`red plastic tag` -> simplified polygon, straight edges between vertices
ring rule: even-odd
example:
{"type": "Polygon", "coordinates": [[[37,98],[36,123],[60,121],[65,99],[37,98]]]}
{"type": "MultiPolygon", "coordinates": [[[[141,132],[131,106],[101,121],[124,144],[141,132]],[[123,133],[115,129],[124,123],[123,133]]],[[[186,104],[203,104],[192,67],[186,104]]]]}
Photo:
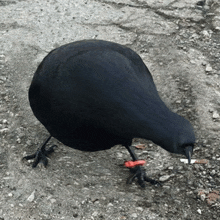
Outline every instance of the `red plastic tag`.
{"type": "Polygon", "coordinates": [[[128,168],[132,168],[138,166],[142,166],[147,162],[144,160],[138,160],[136,161],[127,161],[123,164],[128,168]]]}

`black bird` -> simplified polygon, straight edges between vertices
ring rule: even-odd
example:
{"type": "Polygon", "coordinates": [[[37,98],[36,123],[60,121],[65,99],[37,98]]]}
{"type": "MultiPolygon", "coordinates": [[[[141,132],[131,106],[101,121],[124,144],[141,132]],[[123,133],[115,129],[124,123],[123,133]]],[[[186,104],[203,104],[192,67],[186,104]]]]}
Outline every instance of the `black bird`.
{"type": "MultiPolygon", "coordinates": [[[[46,166],[47,162],[46,156],[53,151],[53,146],[46,150],[45,146],[51,137],[54,137],[67,146],[83,151],[96,151],[108,149],[118,144],[124,145],[128,150],[133,160],[138,160],[131,146],[132,138],[136,137],[150,140],[170,152],[186,155],[190,164],[191,156],[195,141],[195,137],[193,129],[189,121],[169,110],[159,96],[151,74],[139,55],[132,50],[119,44],[111,42],[99,40],[84,40],[67,44],[52,51],[44,58],[34,75],[29,91],[29,97],[30,105],[36,118],[42,123],[49,132],[51,136],[47,139],[41,148],[35,154],[25,157],[25,159],[35,159],[33,166],[34,168],[41,159],[46,166]]],[[[143,168],[138,166],[130,170],[135,174],[127,182],[132,182],[134,178],[138,178],[138,183],[144,188],[146,180],[154,184],[158,182],[147,177],[143,168]]]]}

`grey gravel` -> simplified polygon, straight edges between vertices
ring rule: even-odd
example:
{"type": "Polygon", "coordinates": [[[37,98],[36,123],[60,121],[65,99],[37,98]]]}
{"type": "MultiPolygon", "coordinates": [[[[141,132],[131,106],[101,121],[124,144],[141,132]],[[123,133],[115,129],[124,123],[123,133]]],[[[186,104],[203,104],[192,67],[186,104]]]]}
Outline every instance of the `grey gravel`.
{"type": "Polygon", "coordinates": [[[206,66],[206,70],[207,72],[211,72],[213,70],[211,66],[209,65],[211,64],[207,64],[206,66]]]}
{"type": "Polygon", "coordinates": [[[163,175],[165,176],[161,176],[159,179],[159,181],[163,182],[168,180],[170,177],[170,175],[163,175]]]}
{"type": "Polygon", "coordinates": [[[214,111],[216,112],[213,112],[213,117],[212,115],[213,119],[218,119],[220,117],[218,113],[219,112],[214,111]]]}

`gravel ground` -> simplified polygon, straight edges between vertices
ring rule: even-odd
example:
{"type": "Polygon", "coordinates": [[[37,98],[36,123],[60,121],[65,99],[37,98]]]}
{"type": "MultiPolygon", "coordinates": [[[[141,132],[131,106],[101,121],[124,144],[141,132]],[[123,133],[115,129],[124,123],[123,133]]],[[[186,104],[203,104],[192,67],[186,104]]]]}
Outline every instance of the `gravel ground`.
{"type": "Polygon", "coordinates": [[[13,1],[0,1],[1,16],[0,29],[1,34],[0,57],[0,191],[0,220],[31,220],[35,219],[52,220],[63,219],[67,220],[78,219],[117,219],[121,220],[140,219],[168,219],[220,219],[220,149],[219,145],[220,113],[220,6],[219,0],[151,0],[147,1],[129,0],[48,0],[28,1],[17,0],[13,1]],[[129,175],[129,170],[122,166],[124,161],[130,159],[128,152],[123,146],[116,146],[109,150],[91,153],[78,151],[67,147],[52,138],[49,144],[58,144],[57,150],[50,157],[48,168],[39,165],[36,169],[31,169],[31,163],[20,160],[27,154],[34,152],[48,135],[47,131],[34,117],[28,102],[27,93],[33,74],[42,58],[51,50],[66,43],[78,40],[92,38],[112,41],[126,45],[136,51],[141,56],[151,72],[160,95],[169,108],[188,119],[192,124],[195,130],[197,141],[193,158],[208,160],[201,164],[185,164],[180,161],[181,156],[170,154],[154,144],[146,140],[135,139],[134,143],[139,142],[145,144],[145,148],[135,150],[140,157],[147,160],[146,170],[149,176],[162,181],[162,187],[149,185],[143,190],[135,182],[130,185],[126,185],[126,180],[129,175]]]}

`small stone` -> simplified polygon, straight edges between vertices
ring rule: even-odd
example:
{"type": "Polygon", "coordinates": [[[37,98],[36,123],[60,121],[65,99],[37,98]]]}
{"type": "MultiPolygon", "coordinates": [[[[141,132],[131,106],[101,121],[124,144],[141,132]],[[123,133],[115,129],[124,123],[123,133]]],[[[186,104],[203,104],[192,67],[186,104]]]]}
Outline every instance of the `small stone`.
{"type": "Polygon", "coordinates": [[[163,175],[165,176],[161,176],[159,179],[159,181],[163,182],[168,180],[170,177],[170,175],[163,175]]]}
{"type": "Polygon", "coordinates": [[[50,199],[51,204],[52,203],[55,203],[56,201],[56,199],[52,199],[54,198],[50,199]]]}
{"type": "Polygon", "coordinates": [[[199,35],[195,33],[194,34],[193,33],[191,37],[195,39],[198,39],[199,37],[199,35]]]}
{"type": "Polygon", "coordinates": [[[19,145],[21,143],[21,139],[19,138],[18,137],[16,141],[19,145]]]}
{"type": "Polygon", "coordinates": [[[33,201],[35,197],[35,189],[27,199],[29,202],[33,202],[33,201]]]}
{"type": "Polygon", "coordinates": [[[202,213],[201,209],[198,209],[197,211],[200,215],[202,213]]]}
{"type": "Polygon", "coordinates": [[[214,170],[212,170],[211,173],[211,175],[215,175],[216,171],[214,170]]]}
{"type": "Polygon", "coordinates": [[[211,72],[212,70],[212,68],[209,63],[208,65],[207,63],[206,68],[206,72],[211,72]]]}
{"type": "Polygon", "coordinates": [[[117,152],[117,156],[118,158],[122,158],[123,156],[123,154],[119,152],[117,152]]]}
{"type": "Polygon", "coordinates": [[[3,119],[2,122],[3,124],[7,124],[7,120],[5,119],[3,119]]]}
{"type": "Polygon", "coordinates": [[[202,33],[205,37],[210,37],[210,35],[208,31],[207,30],[203,30],[202,33]]]}
{"type": "Polygon", "coordinates": [[[177,168],[179,171],[183,169],[183,166],[178,166],[177,168]]]}
{"type": "Polygon", "coordinates": [[[137,218],[138,217],[137,213],[132,213],[134,214],[131,214],[132,219],[133,218],[137,218]]]}
{"type": "Polygon", "coordinates": [[[197,197],[203,201],[206,199],[206,194],[209,192],[201,189],[197,192],[197,194],[198,192],[197,197]]]}
{"type": "Polygon", "coordinates": [[[98,212],[96,211],[94,212],[93,212],[92,216],[97,216],[98,214],[98,212]]]}
{"type": "Polygon", "coordinates": [[[203,202],[206,198],[206,195],[205,194],[201,194],[203,195],[200,195],[200,198],[203,202]]]}
{"type": "Polygon", "coordinates": [[[1,134],[5,134],[10,130],[7,128],[3,128],[5,129],[1,129],[0,132],[1,134]]]}
{"type": "Polygon", "coordinates": [[[26,144],[29,146],[31,145],[31,140],[27,140],[26,144]]]}
{"type": "Polygon", "coordinates": [[[142,207],[137,207],[137,210],[141,212],[144,210],[142,207]]]}
{"type": "Polygon", "coordinates": [[[108,203],[107,207],[113,207],[114,205],[112,203],[108,203]]]}
{"type": "Polygon", "coordinates": [[[213,117],[212,115],[213,119],[218,119],[220,117],[218,113],[215,111],[213,113],[213,117]]]}
{"type": "Polygon", "coordinates": [[[9,97],[7,96],[5,96],[4,99],[5,101],[9,101],[9,97]]]}
{"type": "Polygon", "coordinates": [[[207,62],[206,61],[202,61],[202,65],[205,66],[207,65],[207,62]]]}
{"type": "Polygon", "coordinates": [[[163,188],[166,189],[170,189],[170,186],[163,185],[163,188]]]}

